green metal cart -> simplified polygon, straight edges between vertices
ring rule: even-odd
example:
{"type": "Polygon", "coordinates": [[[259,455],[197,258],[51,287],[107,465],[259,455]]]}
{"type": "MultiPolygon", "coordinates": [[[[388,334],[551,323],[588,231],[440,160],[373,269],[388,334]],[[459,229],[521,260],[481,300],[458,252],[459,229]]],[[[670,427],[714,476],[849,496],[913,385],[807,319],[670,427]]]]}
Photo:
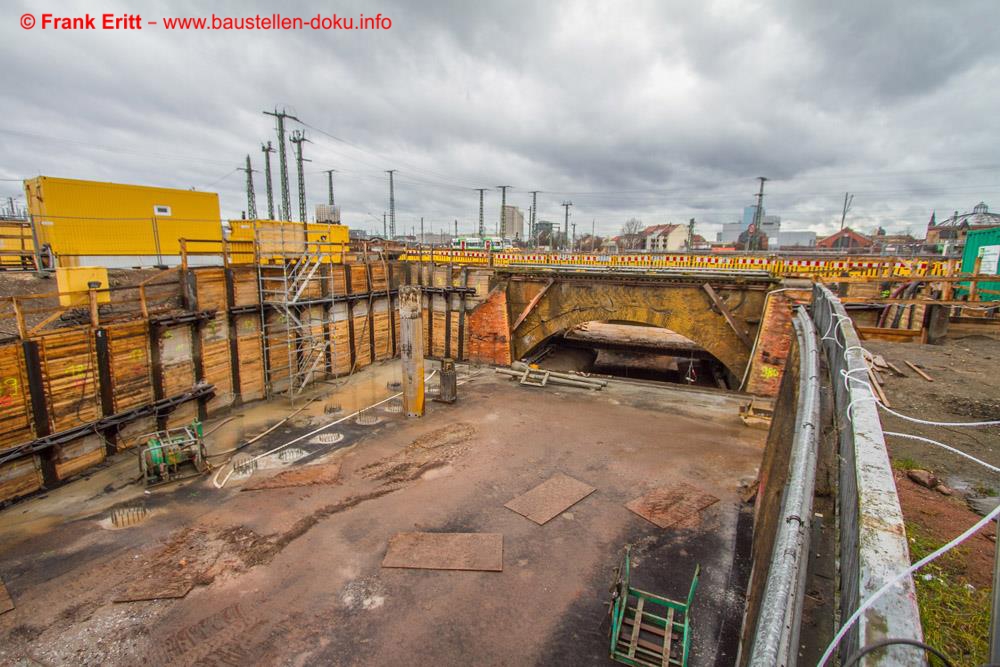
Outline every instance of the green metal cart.
{"type": "Polygon", "coordinates": [[[622,563],[616,570],[615,581],[612,587],[610,657],[614,660],[628,665],[648,667],[667,667],[671,665],[686,667],[689,658],[691,637],[689,612],[698,582],[700,566],[696,566],[686,602],[671,600],[630,586],[630,547],[626,547],[622,563]]]}

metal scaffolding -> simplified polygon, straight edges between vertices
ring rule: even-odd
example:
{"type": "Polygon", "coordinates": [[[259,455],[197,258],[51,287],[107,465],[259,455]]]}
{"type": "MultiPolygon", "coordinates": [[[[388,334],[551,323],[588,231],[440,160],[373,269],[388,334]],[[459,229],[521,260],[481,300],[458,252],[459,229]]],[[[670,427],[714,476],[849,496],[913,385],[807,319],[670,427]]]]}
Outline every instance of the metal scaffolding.
{"type": "Polygon", "coordinates": [[[263,343],[265,379],[267,395],[285,394],[293,399],[318,377],[324,377],[329,373],[333,350],[329,332],[332,322],[332,311],[326,292],[327,272],[322,267],[329,264],[329,241],[309,241],[302,229],[276,232],[257,228],[255,232],[263,343]]]}

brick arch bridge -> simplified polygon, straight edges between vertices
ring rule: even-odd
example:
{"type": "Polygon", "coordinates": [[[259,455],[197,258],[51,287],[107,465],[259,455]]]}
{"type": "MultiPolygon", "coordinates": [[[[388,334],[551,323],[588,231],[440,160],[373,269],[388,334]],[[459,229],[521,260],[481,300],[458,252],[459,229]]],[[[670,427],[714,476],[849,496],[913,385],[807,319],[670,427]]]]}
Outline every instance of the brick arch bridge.
{"type": "MultiPolygon", "coordinates": [[[[565,272],[499,271],[488,299],[469,315],[470,355],[474,360],[503,364],[526,356],[546,340],[588,321],[626,321],[667,328],[694,341],[715,357],[738,379],[742,378],[751,359],[754,340],[763,317],[767,292],[775,287],[776,280],[765,275],[740,276],[712,273],[665,275],[565,272]]],[[[783,367],[783,359],[774,359],[777,365],[783,367]]]]}

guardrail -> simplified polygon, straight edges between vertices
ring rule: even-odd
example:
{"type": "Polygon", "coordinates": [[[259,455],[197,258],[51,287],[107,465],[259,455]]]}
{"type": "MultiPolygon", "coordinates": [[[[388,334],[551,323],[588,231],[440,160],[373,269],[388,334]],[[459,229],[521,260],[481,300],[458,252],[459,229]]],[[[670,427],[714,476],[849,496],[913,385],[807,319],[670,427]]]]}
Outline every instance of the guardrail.
{"type": "Polygon", "coordinates": [[[934,258],[908,258],[869,256],[847,258],[840,256],[835,258],[749,254],[631,254],[568,253],[467,251],[436,248],[416,248],[408,251],[399,258],[406,261],[482,265],[501,267],[513,267],[525,265],[566,266],[596,266],[626,268],[663,268],[667,267],[739,270],[765,270],[779,276],[820,276],[831,277],[852,276],[879,278],[920,276],[935,277],[950,275],[954,269],[954,261],[934,258]]]}
{"type": "Polygon", "coordinates": [[[747,664],[763,667],[796,664],[809,552],[809,540],[817,462],[819,415],[819,356],[814,325],[806,309],[799,307],[793,320],[798,348],[798,366],[794,429],[788,465],[788,470],[763,593],[761,597],[752,647],[747,664]]]}
{"type": "MultiPolygon", "coordinates": [[[[817,283],[813,288],[812,312],[831,377],[838,431],[839,475],[838,487],[840,618],[846,619],[873,593],[892,577],[910,565],[905,528],[881,425],[872,396],[861,380],[867,376],[867,368],[858,336],[842,304],[826,286],[817,283]]],[[[874,641],[887,638],[923,639],[913,580],[908,578],[893,591],[878,600],[860,616],[839,647],[841,657],[848,656],[874,641]]],[[[891,647],[865,658],[864,664],[884,667],[914,664],[915,655],[909,647],[891,647]]]]}

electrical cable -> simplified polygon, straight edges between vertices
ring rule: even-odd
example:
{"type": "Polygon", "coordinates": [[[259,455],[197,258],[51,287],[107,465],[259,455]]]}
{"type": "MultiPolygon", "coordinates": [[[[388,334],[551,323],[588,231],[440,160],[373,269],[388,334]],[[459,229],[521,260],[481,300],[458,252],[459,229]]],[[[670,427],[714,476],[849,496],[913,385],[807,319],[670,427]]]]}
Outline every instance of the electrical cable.
{"type": "Polygon", "coordinates": [[[884,435],[911,439],[938,446],[946,450],[961,456],[983,466],[996,473],[1000,473],[1000,467],[996,467],[963,451],[932,439],[921,436],[903,433],[887,431],[883,431],[884,435]]]}
{"type": "Polygon", "coordinates": [[[843,624],[829,644],[818,662],[816,667],[825,667],[836,647],[861,615],[866,611],[880,598],[899,583],[909,577],[917,570],[959,545],[994,520],[1000,515],[1000,504],[960,535],[925,557],[898,573],[884,584],[865,600],[843,624]]]}
{"type": "Polygon", "coordinates": [[[951,667],[952,664],[945,654],[937,649],[923,642],[917,640],[906,638],[887,638],[870,643],[862,648],[843,663],[841,667],[851,667],[856,664],[866,655],[877,650],[891,646],[900,645],[907,645],[916,647],[939,658],[946,667],[951,667]]]}

